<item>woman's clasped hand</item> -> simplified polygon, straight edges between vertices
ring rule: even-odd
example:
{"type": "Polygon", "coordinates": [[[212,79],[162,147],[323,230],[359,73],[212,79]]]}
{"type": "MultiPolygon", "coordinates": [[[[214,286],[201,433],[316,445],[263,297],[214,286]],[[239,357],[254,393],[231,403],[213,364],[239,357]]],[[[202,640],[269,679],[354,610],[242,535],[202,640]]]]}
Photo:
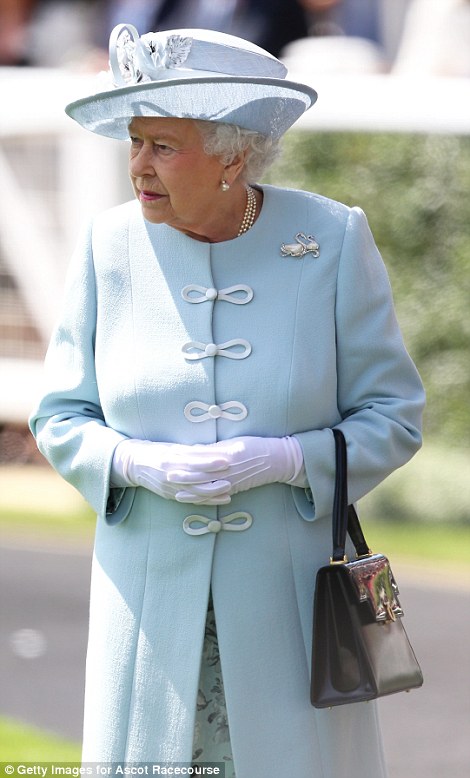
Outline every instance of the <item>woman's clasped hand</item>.
{"type": "Polygon", "coordinates": [[[112,481],[115,486],[141,486],[162,497],[184,503],[220,505],[229,503],[234,494],[256,487],[276,482],[287,483],[297,477],[302,465],[302,456],[299,445],[293,437],[267,438],[252,436],[246,436],[210,444],[183,445],[130,439],[120,442],[115,451],[112,468],[112,481]]]}

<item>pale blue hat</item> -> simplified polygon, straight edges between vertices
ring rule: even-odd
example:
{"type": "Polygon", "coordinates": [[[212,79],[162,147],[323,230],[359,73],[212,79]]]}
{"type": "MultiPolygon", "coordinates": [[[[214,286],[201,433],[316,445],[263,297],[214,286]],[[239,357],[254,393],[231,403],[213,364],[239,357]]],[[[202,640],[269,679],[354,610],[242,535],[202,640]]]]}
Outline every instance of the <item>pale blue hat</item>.
{"type": "Polygon", "coordinates": [[[309,86],[286,80],[287,70],[281,62],[263,49],[238,37],[204,29],[184,29],[150,33],[140,37],[135,27],[122,23],[114,29],[110,38],[110,79],[98,92],[66,105],[66,113],[85,128],[99,134],[118,139],[128,139],[128,126],[132,116],[188,118],[229,123],[276,138],[281,136],[317,99],[317,93],[309,86]]]}

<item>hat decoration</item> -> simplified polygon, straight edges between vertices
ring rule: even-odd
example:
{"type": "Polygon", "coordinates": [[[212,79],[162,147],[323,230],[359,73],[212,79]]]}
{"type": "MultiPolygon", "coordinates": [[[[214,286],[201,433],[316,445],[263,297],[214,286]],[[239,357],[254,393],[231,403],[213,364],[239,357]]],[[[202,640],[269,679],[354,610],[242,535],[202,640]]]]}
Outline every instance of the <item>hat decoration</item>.
{"type": "Polygon", "coordinates": [[[136,28],[131,25],[118,25],[113,31],[110,40],[110,65],[114,79],[115,86],[125,86],[153,81],[168,75],[165,71],[172,70],[182,65],[188,57],[192,44],[192,38],[174,34],[168,36],[166,42],[160,41],[151,33],[139,38],[136,28]]]}
{"type": "Polygon", "coordinates": [[[94,132],[116,138],[127,138],[129,121],[134,116],[190,118],[230,123],[278,138],[306,110],[315,102],[317,95],[313,88],[286,80],[287,69],[279,60],[255,44],[227,34],[209,30],[189,29],[149,33],[140,37],[136,28],[129,24],[120,24],[111,32],[109,50],[110,70],[106,84],[101,83],[101,90],[66,106],[66,112],[83,126],[94,132]]]}

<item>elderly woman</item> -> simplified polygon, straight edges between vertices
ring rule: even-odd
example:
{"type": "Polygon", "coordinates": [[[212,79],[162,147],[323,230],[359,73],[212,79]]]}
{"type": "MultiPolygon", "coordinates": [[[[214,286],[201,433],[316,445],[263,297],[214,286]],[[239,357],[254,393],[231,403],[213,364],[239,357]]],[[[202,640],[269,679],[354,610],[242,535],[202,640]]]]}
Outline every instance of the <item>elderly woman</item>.
{"type": "Polygon", "coordinates": [[[381,778],[385,772],[375,705],[362,703],[331,710],[314,710],[309,701],[312,607],[315,571],[329,555],[335,466],[332,427],[342,428],[348,444],[350,500],[359,500],[419,448],[423,391],[397,327],[387,276],[362,212],[313,194],[260,185],[256,182],[277,151],[278,139],[317,97],[312,88],[286,81],[284,65],[264,51],[240,39],[203,30],[185,30],[139,36],[134,28],[122,25],[112,33],[110,55],[115,87],[70,104],[67,112],[88,130],[130,141],[130,175],[137,199],[100,215],[85,234],[72,263],[63,313],[52,339],[46,362],[46,390],[30,421],[40,449],[58,471],[83,494],[99,514],[93,566],[85,715],[84,760],[166,763],[224,762],[227,777],[381,778]]]}

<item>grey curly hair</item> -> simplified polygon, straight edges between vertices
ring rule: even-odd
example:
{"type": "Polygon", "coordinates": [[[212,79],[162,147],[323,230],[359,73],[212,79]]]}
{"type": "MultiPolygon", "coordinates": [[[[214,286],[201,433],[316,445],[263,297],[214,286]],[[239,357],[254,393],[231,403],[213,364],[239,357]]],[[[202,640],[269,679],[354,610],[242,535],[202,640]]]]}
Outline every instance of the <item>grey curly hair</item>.
{"type": "Polygon", "coordinates": [[[230,164],[238,154],[247,151],[244,170],[242,175],[247,182],[255,183],[275,160],[280,155],[280,140],[265,136],[253,131],[244,129],[236,125],[200,120],[195,120],[199,130],[202,134],[205,152],[209,155],[219,156],[224,164],[230,164]]]}

